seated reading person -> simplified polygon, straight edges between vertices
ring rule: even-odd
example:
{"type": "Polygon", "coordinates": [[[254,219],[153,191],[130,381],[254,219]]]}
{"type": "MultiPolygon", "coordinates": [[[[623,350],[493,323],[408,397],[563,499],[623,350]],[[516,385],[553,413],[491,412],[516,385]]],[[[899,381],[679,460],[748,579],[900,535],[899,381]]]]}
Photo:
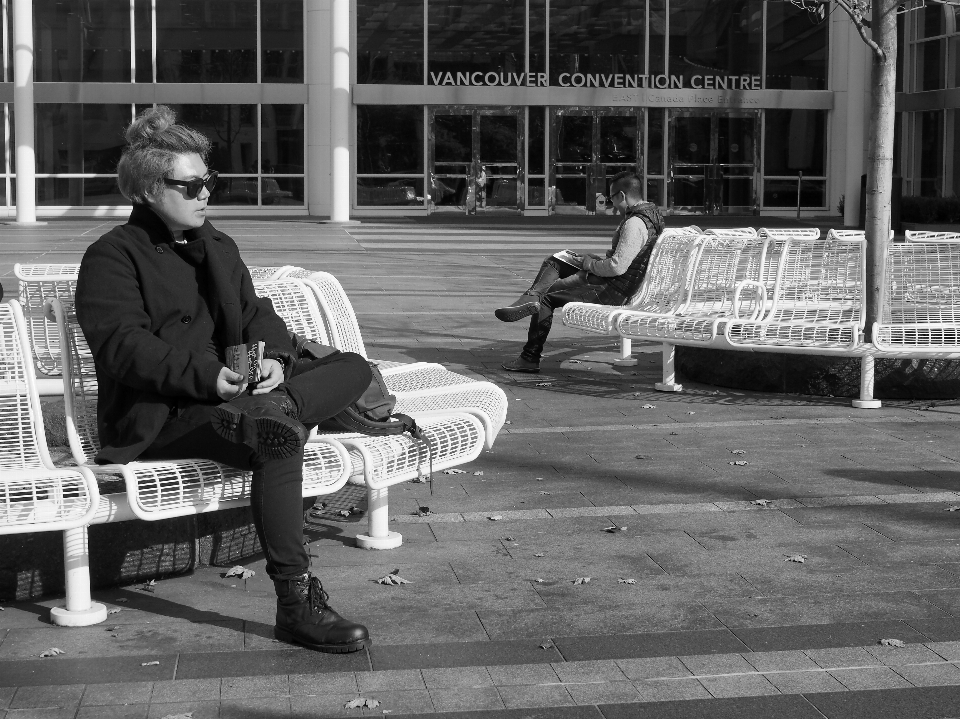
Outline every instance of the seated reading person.
{"type": "Polygon", "coordinates": [[[176,123],[174,112],[162,105],[142,112],[126,131],[127,143],[117,168],[120,191],[134,204],[130,218],[94,242],[83,255],[76,292],[76,316],[92,351],[98,383],[99,464],[126,463],[135,460],[206,459],[252,472],[251,509],[256,530],[277,595],[275,637],[319,651],[338,653],[358,651],[369,641],[367,627],[343,618],[329,606],[327,593],[309,570],[310,559],[303,545],[302,471],[308,428],[342,411],[362,394],[372,379],[366,360],[357,354],[337,352],[314,361],[298,360],[285,325],[268,299],[259,299],[235,241],[206,220],[206,206],[219,175],[205,165],[211,144],[200,132],[176,123]],[[228,357],[248,356],[245,346],[263,342],[265,349],[259,379],[231,370],[228,357]]]}
{"type": "Polygon", "coordinates": [[[503,322],[513,322],[531,316],[527,341],[518,359],[502,364],[503,369],[515,372],[538,373],[541,355],[552,324],[554,310],[570,302],[582,302],[620,306],[638,291],[645,275],[653,247],[664,227],[664,220],[655,205],[643,200],[643,180],[633,172],[621,172],[613,178],[610,188],[610,199],[616,211],[625,217],[614,234],[611,249],[602,256],[564,251],[545,259],[532,285],[511,305],[495,310],[495,316],[503,322]]]}

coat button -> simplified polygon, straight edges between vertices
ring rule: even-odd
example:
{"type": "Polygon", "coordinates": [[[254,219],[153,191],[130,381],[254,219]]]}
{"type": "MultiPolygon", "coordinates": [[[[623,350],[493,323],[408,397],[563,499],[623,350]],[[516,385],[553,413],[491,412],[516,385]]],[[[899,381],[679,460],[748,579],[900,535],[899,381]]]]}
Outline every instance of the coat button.
{"type": "Polygon", "coordinates": [[[189,324],[192,320],[192,318],[190,315],[186,315],[181,318],[181,323],[185,324],[189,324]]]}
{"type": "Polygon", "coordinates": [[[164,251],[163,247],[159,246],[156,246],[155,249],[158,254],[162,254],[165,252],[164,251]]]}

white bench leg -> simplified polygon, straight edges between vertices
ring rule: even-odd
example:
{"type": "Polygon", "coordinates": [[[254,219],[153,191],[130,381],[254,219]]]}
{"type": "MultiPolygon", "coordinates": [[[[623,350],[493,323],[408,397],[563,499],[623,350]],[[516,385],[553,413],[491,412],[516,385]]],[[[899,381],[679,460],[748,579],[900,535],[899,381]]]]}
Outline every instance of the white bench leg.
{"type": "Polygon", "coordinates": [[[620,340],[620,357],[613,362],[613,364],[623,366],[635,366],[637,363],[637,359],[632,356],[632,339],[622,338],[620,340]]]}
{"type": "Polygon", "coordinates": [[[374,549],[379,550],[392,549],[398,547],[402,544],[402,535],[398,533],[389,531],[388,488],[376,489],[368,488],[368,535],[358,535],[356,539],[357,546],[364,549],[374,549]]]}
{"type": "Polygon", "coordinates": [[[873,398],[874,384],[874,357],[871,355],[863,355],[861,364],[860,398],[852,401],[852,407],[862,409],[875,409],[881,407],[881,401],[873,398]]]}
{"type": "Polygon", "coordinates": [[[683,388],[681,384],[676,383],[675,364],[675,345],[668,343],[663,343],[662,348],[662,375],[663,381],[654,385],[656,390],[666,392],[680,392],[683,388]]]}
{"type": "Polygon", "coordinates": [[[87,626],[104,622],[107,617],[107,608],[102,604],[93,602],[91,597],[87,527],[80,527],[63,532],[66,593],[66,606],[51,608],[51,621],[56,625],[70,627],[87,626]]]}

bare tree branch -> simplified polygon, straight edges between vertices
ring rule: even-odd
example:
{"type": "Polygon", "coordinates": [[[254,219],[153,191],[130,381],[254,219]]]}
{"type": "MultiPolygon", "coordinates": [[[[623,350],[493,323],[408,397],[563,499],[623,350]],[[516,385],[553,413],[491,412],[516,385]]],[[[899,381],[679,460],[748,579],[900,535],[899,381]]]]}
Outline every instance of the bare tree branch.
{"type": "Polygon", "coordinates": [[[836,4],[850,17],[862,39],[878,58],[882,61],[885,59],[885,54],[881,48],[867,35],[867,25],[864,19],[860,0],[850,0],[849,4],[846,0],[836,0],[836,4]]]}

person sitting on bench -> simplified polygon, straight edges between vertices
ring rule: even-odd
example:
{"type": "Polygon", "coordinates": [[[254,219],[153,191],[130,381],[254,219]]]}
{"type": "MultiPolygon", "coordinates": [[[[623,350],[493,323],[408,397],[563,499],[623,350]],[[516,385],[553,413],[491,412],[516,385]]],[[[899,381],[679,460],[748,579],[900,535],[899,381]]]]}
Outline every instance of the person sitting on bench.
{"type": "Polygon", "coordinates": [[[361,650],[370,641],[366,627],[343,618],[329,606],[327,593],[309,570],[310,558],[303,545],[302,465],[309,428],[342,411],[366,391],[372,376],[366,359],[355,353],[337,352],[313,361],[299,360],[285,326],[269,299],[258,298],[234,240],[207,222],[206,208],[218,176],[205,165],[212,144],[203,134],[176,122],[173,111],[162,105],[143,111],[126,131],[127,143],[118,166],[118,187],[134,205],[129,219],[94,242],[82,257],[76,292],[76,315],[94,359],[99,390],[97,407],[100,450],[95,459],[100,464],[150,460],[205,459],[252,472],[250,499],[253,520],[277,596],[275,638],[324,652],[341,653],[361,650]],[[260,376],[240,374],[227,366],[234,351],[260,341],[266,346],[260,376]]]}
{"type": "Polygon", "coordinates": [[[625,217],[614,234],[611,248],[604,257],[592,254],[558,253],[545,259],[532,285],[512,305],[495,309],[495,315],[500,321],[513,322],[531,316],[527,341],[519,357],[502,365],[506,371],[532,373],[539,372],[541,355],[552,324],[554,310],[570,302],[581,302],[620,306],[637,292],[645,275],[654,244],[664,228],[664,221],[655,204],[643,201],[643,179],[633,172],[625,171],[614,176],[610,186],[610,199],[617,212],[625,217]]]}

